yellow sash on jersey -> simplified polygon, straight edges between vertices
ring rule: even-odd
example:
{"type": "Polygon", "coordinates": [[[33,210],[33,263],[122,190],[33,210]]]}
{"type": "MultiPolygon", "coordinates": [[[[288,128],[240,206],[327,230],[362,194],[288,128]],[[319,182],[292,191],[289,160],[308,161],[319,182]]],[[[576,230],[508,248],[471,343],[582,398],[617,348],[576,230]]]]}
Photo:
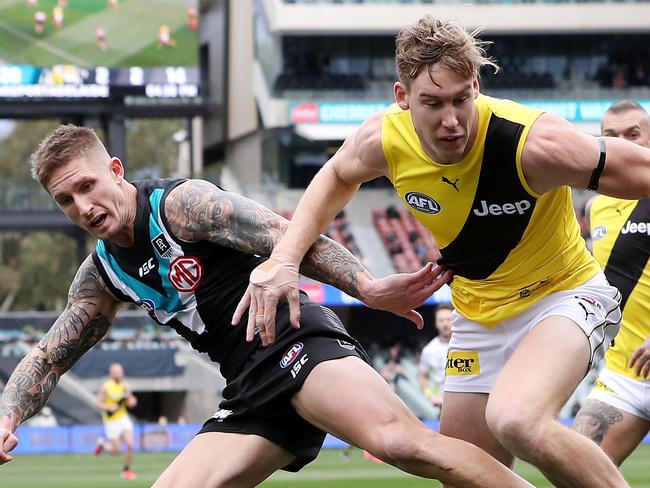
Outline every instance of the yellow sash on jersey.
{"type": "Polygon", "coordinates": [[[633,379],[639,379],[633,368],[628,367],[631,355],[643,343],[650,333],[650,266],[648,258],[650,251],[650,204],[648,200],[623,200],[599,195],[591,204],[590,223],[594,255],[604,270],[607,277],[611,284],[618,287],[622,295],[622,323],[621,328],[614,341],[614,346],[609,348],[605,356],[606,368],[633,379]]]}
{"type": "Polygon", "coordinates": [[[577,287],[597,274],[599,267],[585,247],[575,215],[569,187],[561,187],[543,195],[536,194],[526,183],[521,166],[521,154],[530,128],[541,112],[507,100],[501,100],[479,95],[476,101],[478,113],[478,134],[471,150],[463,160],[454,164],[440,164],[430,159],[421,147],[408,110],[402,110],[396,105],[389,108],[382,121],[382,143],[389,168],[391,181],[413,215],[431,231],[444,254],[446,248],[458,247],[470,249],[463,258],[468,269],[498,246],[494,243],[501,234],[509,231],[507,221],[515,214],[527,214],[528,222],[493,271],[479,280],[456,274],[452,284],[452,301],[457,310],[465,317],[490,327],[521,312],[551,292],[577,287]],[[475,201],[475,196],[488,185],[484,180],[490,177],[480,173],[484,163],[496,168],[508,168],[513,180],[503,187],[518,190],[514,198],[505,189],[492,201],[475,201]],[[481,234],[468,234],[462,230],[469,222],[480,218],[491,219],[495,228],[486,227],[481,234]],[[484,160],[487,133],[499,138],[500,149],[497,153],[499,160],[484,160]],[[503,154],[510,155],[510,160],[500,160],[503,154]],[[500,129],[491,131],[498,122],[500,129]],[[502,147],[512,141],[512,147],[502,147]]]}

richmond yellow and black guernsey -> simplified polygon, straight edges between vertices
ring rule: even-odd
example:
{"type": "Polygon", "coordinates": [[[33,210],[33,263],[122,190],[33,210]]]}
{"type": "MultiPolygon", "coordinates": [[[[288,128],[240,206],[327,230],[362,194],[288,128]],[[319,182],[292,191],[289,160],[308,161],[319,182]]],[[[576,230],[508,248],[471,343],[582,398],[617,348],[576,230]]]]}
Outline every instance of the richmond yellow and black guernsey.
{"type": "Polygon", "coordinates": [[[623,314],[622,326],[615,339],[614,345],[607,350],[606,357],[606,368],[633,379],[639,379],[634,369],[628,367],[630,356],[643,343],[650,333],[650,269],[649,265],[650,251],[650,200],[623,200],[599,195],[593,202],[590,214],[590,221],[594,255],[603,268],[609,282],[620,290],[622,296],[621,307],[623,314]]]}
{"type": "Polygon", "coordinates": [[[554,291],[570,289],[580,285],[597,274],[600,267],[585,248],[574,213],[569,187],[561,187],[542,195],[536,193],[526,184],[521,165],[521,156],[528,132],[541,112],[510,101],[479,95],[476,101],[478,116],[478,133],[470,151],[464,159],[455,164],[441,164],[434,161],[423,151],[416,134],[409,111],[393,106],[385,114],[382,125],[382,143],[389,168],[391,181],[413,215],[431,231],[441,250],[443,263],[455,271],[452,287],[453,304],[462,316],[490,327],[521,312],[541,298],[554,291]]]}

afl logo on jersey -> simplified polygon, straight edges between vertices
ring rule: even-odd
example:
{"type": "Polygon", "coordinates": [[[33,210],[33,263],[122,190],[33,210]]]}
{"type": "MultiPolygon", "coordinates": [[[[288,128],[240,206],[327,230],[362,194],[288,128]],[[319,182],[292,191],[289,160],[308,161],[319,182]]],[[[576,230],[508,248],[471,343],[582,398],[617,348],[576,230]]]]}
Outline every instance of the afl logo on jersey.
{"type": "Polygon", "coordinates": [[[414,209],[420,212],[428,214],[436,214],[440,212],[441,208],[440,204],[431,197],[421,192],[409,192],[404,195],[405,202],[414,209]]]}
{"type": "Polygon", "coordinates": [[[592,240],[599,240],[605,237],[607,232],[607,231],[606,227],[602,226],[599,226],[595,227],[592,233],[592,240]]]}
{"type": "Polygon", "coordinates": [[[168,278],[174,288],[180,292],[191,292],[197,289],[202,279],[203,273],[203,267],[199,260],[193,256],[181,256],[174,259],[170,264],[170,269],[168,274],[168,278]]]}
{"type": "Polygon", "coordinates": [[[286,368],[292,364],[298,356],[304,347],[303,343],[298,342],[293,344],[289,349],[283,356],[279,364],[282,369],[286,368]]]}

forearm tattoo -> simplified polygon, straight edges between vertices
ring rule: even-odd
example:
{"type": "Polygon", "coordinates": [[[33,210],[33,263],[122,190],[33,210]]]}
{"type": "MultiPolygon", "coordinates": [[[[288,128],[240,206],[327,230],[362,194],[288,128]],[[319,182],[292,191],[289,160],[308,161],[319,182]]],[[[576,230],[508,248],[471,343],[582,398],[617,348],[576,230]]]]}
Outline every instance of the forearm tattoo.
{"type": "Polygon", "coordinates": [[[15,426],[37,413],[45,404],[61,376],[88,350],[104,336],[110,325],[110,319],[100,312],[99,307],[106,299],[106,293],[96,268],[88,258],[80,268],[70,288],[67,307],[32,351],[20,362],[10,377],[0,398],[0,418],[7,415],[11,423],[15,426]]]}
{"type": "Polygon", "coordinates": [[[623,416],[619,410],[603,402],[596,400],[588,399],[580,410],[574,422],[573,429],[581,433],[591,439],[598,444],[602,442],[610,427],[616,423],[623,420],[623,416]]]}
{"type": "MultiPolygon", "coordinates": [[[[269,256],[288,227],[288,221],[261,205],[238,194],[222,191],[207,182],[196,180],[178,186],[165,201],[165,211],[172,233],[181,239],[189,241],[205,240],[221,245],[237,249],[250,254],[269,256]]],[[[359,273],[366,273],[365,269],[351,253],[341,245],[322,235],[305,255],[300,269],[303,274],[319,281],[331,284],[352,296],[359,298],[358,283],[359,273]]]]}

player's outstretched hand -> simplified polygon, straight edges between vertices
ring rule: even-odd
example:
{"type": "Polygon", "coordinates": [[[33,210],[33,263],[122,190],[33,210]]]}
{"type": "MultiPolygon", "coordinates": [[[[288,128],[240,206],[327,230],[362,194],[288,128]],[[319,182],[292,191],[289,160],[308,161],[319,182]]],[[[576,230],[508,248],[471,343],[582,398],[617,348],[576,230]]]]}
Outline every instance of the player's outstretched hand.
{"type": "Polygon", "coordinates": [[[8,453],[11,451],[17,446],[18,442],[17,437],[8,429],[0,426],[0,465],[9,462],[14,458],[8,453]]]}
{"type": "Polygon", "coordinates": [[[250,276],[250,283],[244,295],[240,301],[232,318],[232,324],[237,326],[248,308],[248,318],[246,334],[246,340],[250,342],[254,337],[256,328],[259,332],[263,347],[271,344],[275,339],[275,320],[277,304],[283,299],[288,300],[290,312],[290,324],[296,329],[300,327],[299,323],[300,315],[298,279],[299,281],[299,264],[287,256],[279,255],[272,255],[268,260],[254,269],[250,276]]]}
{"type": "Polygon", "coordinates": [[[371,280],[369,285],[364,286],[360,291],[362,295],[362,299],[369,307],[388,311],[408,319],[414,323],[418,329],[422,329],[424,322],[422,316],[414,310],[452,278],[453,273],[442,266],[427,263],[424,267],[414,273],[404,273],[391,275],[384,278],[371,280]]]}
{"type": "Polygon", "coordinates": [[[648,379],[650,372],[650,335],[639,348],[633,352],[630,358],[629,366],[630,368],[635,367],[635,373],[640,377],[648,379]]]}

